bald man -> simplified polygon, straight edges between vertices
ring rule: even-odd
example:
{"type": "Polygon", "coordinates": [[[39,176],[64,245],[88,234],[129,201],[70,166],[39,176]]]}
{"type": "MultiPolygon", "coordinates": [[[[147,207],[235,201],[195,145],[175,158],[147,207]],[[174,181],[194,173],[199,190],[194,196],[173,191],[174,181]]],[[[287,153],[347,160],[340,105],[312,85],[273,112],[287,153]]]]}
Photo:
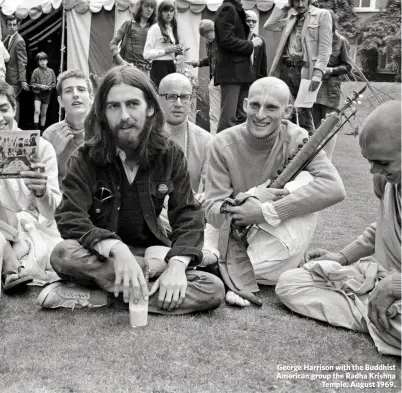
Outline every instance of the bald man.
{"type": "Polygon", "coordinates": [[[188,169],[190,176],[191,186],[196,196],[196,198],[202,205],[205,199],[205,179],[206,173],[208,149],[213,136],[205,130],[190,122],[188,118],[193,101],[193,95],[192,86],[188,78],[179,73],[173,73],[168,75],[161,80],[159,87],[160,103],[165,116],[165,129],[170,135],[171,139],[175,141],[182,149],[187,160],[188,169]]]}
{"type": "Polygon", "coordinates": [[[289,104],[290,90],[284,82],[274,77],[265,77],[254,82],[244,103],[244,109],[247,115],[246,122],[223,131],[216,136],[211,145],[206,182],[206,199],[205,208],[207,221],[219,232],[219,236],[206,236],[205,242],[219,238],[219,242],[211,245],[218,248],[222,275],[231,291],[228,302],[242,306],[249,305],[243,299],[258,302],[252,294],[258,290],[257,283],[268,285],[275,285],[280,274],[287,270],[298,266],[300,258],[306,250],[314,232],[316,217],[315,213],[344,199],[345,193],[342,181],[337,171],[323,152],[319,153],[295,181],[290,183],[283,189],[266,188],[267,182],[274,179],[277,171],[289,162],[290,158],[308,135],[306,131],[286,119],[293,109],[289,104]],[[231,223],[240,226],[254,225],[247,239],[249,245],[246,252],[233,230],[229,230],[231,223]],[[239,206],[226,208],[226,214],[221,213],[222,204],[226,198],[237,199],[239,206]]]}
{"type": "Polygon", "coordinates": [[[390,101],[377,108],[365,121],[359,139],[362,155],[369,161],[374,181],[374,191],[379,200],[379,207],[377,221],[369,226],[358,238],[339,252],[335,253],[320,249],[313,250],[305,254],[302,268],[288,271],[281,276],[276,287],[276,295],[286,306],[297,313],[327,322],[334,326],[340,326],[356,331],[369,333],[380,353],[400,356],[401,344],[401,167],[401,103],[397,101],[390,101]]]}

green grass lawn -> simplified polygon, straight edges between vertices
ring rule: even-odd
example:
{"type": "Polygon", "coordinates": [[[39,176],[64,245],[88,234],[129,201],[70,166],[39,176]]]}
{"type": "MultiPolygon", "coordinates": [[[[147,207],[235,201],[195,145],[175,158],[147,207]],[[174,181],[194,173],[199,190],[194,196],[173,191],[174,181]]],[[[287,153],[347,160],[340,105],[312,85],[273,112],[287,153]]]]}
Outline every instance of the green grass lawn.
{"type": "MultiPolygon", "coordinates": [[[[223,305],[216,311],[200,315],[177,317],[149,316],[149,325],[142,329],[132,329],[129,325],[128,312],[111,308],[102,310],[64,310],[44,311],[34,306],[39,289],[35,287],[22,296],[3,297],[0,302],[0,332],[3,346],[0,352],[0,393],[50,392],[55,393],[123,392],[166,393],[245,393],[268,392],[290,393],[339,392],[400,392],[400,358],[378,355],[370,336],[334,327],[293,314],[276,300],[272,287],[263,289],[260,295],[264,303],[261,308],[236,309],[223,305]],[[277,378],[278,366],[337,365],[344,364],[361,366],[381,364],[396,365],[394,388],[339,389],[323,386],[321,381],[301,380],[282,380],[277,378]]],[[[368,163],[360,156],[358,139],[344,134],[348,130],[341,130],[334,156],[334,162],[344,181],[347,193],[345,201],[321,213],[313,245],[336,251],[358,236],[366,226],[374,221],[377,204],[373,194],[368,163]]],[[[400,85],[380,84],[387,93],[398,97],[400,85]]],[[[363,118],[372,110],[366,105],[362,105],[359,116],[363,118]]],[[[373,380],[358,380],[358,382],[376,382],[373,380]]]]}

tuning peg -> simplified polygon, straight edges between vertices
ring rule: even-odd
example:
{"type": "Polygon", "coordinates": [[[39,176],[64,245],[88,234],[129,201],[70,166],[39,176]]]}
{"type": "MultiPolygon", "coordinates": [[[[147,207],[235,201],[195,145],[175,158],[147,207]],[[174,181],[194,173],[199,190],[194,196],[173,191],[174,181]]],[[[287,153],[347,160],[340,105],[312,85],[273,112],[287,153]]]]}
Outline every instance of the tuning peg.
{"type": "Polygon", "coordinates": [[[358,100],[357,103],[359,105],[363,104],[362,103],[362,101],[358,100]]]}
{"type": "Polygon", "coordinates": [[[304,138],[303,141],[304,144],[308,142],[308,138],[304,138]]]}
{"type": "Polygon", "coordinates": [[[299,151],[303,146],[303,144],[299,144],[298,147],[299,151]]]}
{"type": "Polygon", "coordinates": [[[280,169],[278,170],[277,171],[277,175],[280,175],[282,172],[282,170],[280,169]]]}
{"type": "Polygon", "coordinates": [[[360,99],[363,99],[364,97],[363,93],[362,95],[361,93],[359,96],[360,99]]]}

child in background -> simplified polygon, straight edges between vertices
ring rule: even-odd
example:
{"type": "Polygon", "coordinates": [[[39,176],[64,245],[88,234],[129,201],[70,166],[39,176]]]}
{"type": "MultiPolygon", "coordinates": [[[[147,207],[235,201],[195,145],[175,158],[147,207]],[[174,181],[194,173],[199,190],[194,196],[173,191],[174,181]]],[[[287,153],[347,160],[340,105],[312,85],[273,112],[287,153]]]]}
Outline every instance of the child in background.
{"type": "Polygon", "coordinates": [[[9,61],[10,57],[10,55],[6,48],[5,47],[2,41],[0,39],[0,80],[1,80],[5,81],[6,67],[5,63],[9,61]]]}
{"type": "Polygon", "coordinates": [[[48,62],[48,58],[47,54],[43,52],[39,52],[35,58],[39,66],[34,71],[31,78],[31,86],[35,95],[34,100],[35,111],[34,112],[34,129],[40,129],[42,133],[45,127],[47,110],[50,99],[51,90],[56,86],[56,79],[54,71],[47,67],[48,62]],[[40,117],[40,128],[39,125],[39,115],[40,117]]]}

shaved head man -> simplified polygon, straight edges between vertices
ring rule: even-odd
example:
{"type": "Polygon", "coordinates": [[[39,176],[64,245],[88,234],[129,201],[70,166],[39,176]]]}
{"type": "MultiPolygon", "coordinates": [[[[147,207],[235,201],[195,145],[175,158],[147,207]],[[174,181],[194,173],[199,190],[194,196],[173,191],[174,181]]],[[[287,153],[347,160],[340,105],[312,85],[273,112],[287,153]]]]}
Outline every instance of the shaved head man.
{"type": "Polygon", "coordinates": [[[376,222],[372,224],[354,241],[339,252],[335,253],[320,249],[313,250],[305,254],[303,268],[288,271],[281,276],[276,288],[276,293],[281,301],[292,310],[298,313],[327,322],[335,326],[340,326],[356,331],[369,333],[380,353],[400,356],[401,342],[401,208],[401,101],[390,101],[381,105],[367,117],[361,131],[359,141],[362,154],[370,163],[370,171],[374,176],[374,191],[379,200],[380,205],[376,222]],[[353,289],[348,290],[348,295],[338,288],[346,288],[351,281],[360,287],[352,301],[348,300],[353,289]],[[323,286],[322,282],[337,282],[337,290],[323,286]],[[365,277],[364,285],[367,291],[362,291],[362,276],[365,277]],[[319,271],[321,279],[313,274],[319,271]]]}
{"type": "Polygon", "coordinates": [[[204,192],[208,150],[212,136],[208,132],[189,121],[188,116],[191,110],[193,99],[193,95],[192,86],[190,80],[182,74],[178,73],[172,73],[163,78],[159,86],[160,103],[166,120],[165,130],[170,134],[171,139],[177,143],[183,150],[188,163],[188,169],[190,176],[191,185],[198,201],[202,204],[205,199],[204,192]]]}
{"type": "Polygon", "coordinates": [[[257,138],[262,138],[270,135],[275,132],[280,125],[282,120],[290,115],[292,107],[289,103],[290,95],[290,91],[287,85],[279,79],[274,77],[267,77],[259,80],[252,84],[249,91],[248,98],[245,99],[243,107],[247,115],[246,123],[251,134],[257,138]]]}
{"type": "Polygon", "coordinates": [[[393,100],[383,104],[373,112],[369,116],[364,123],[359,140],[362,154],[369,162],[371,166],[370,171],[373,174],[377,174],[385,176],[387,182],[396,184],[401,182],[401,153],[400,149],[401,143],[401,102],[393,100]]]}
{"type": "MultiPolygon", "coordinates": [[[[236,280],[236,285],[231,285],[230,279],[225,282],[238,296],[230,292],[226,299],[229,303],[241,306],[250,305],[243,297],[256,300],[248,294],[258,291],[257,282],[266,285],[274,285],[282,272],[297,266],[301,257],[307,248],[314,232],[316,221],[314,213],[342,200],[345,196],[342,182],[336,170],[326,157],[324,152],[320,152],[307,167],[302,176],[286,189],[278,189],[266,188],[267,182],[274,179],[279,169],[286,165],[304,139],[308,137],[307,132],[286,119],[292,110],[289,100],[290,94],[288,86],[276,77],[266,77],[255,81],[250,88],[248,96],[244,101],[244,107],[247,117],[246,122],[223,131],[216,136],[211,145],[206,184],[206,217],[209,224],[205,233],[204,250],[209,249],[216,256],[215,261],[220,257],[232,270],[223,277],[230,277],[237,268],[241,269],[240,277],[246,277],[245,270],[251,271],[250,277],[255,277],[257,281],[251,285],[236,280]],[[237,226],[258,225],[248,239],[247,253],[236,238],[236,233],[232,229],[228,235],[230,224],[237,226]],[[226,198],[236,199],[236,206],[230,206],[225,209],[226,214],[221,213],[222,204],[226,198]],[[244,263],[240,266],[235,263],[240,260],[244,263]],[[216,231],[215,235],[210,235],[210,231],[216,231]]],[[[227,265],[222,264],[222,270],[227,265]]]]}

